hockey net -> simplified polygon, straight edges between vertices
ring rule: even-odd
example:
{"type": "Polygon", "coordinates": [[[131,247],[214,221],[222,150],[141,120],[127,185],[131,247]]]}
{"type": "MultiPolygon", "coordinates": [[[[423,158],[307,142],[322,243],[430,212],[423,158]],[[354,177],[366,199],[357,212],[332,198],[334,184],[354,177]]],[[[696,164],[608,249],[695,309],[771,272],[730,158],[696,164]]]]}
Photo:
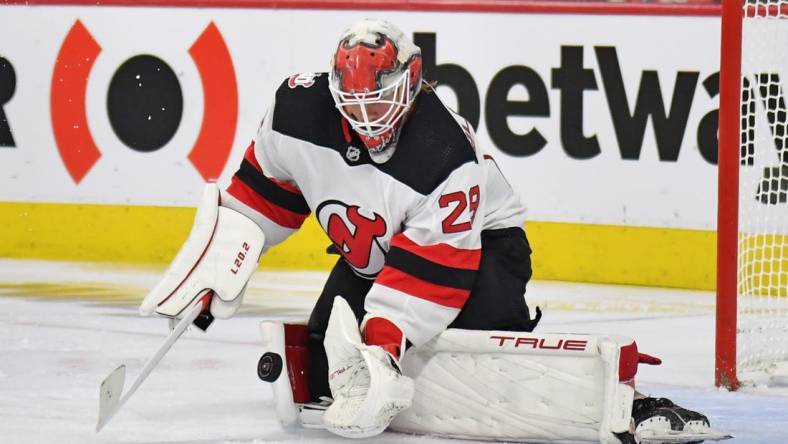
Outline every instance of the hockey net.
{"type": "Polygon", "coordinates": [[[730,3],[723,8],[723,45],[721,74],[719,236],[717,370],[717,383],[735,389],[741,383],[783,384],[785,380],[785,365],[788,360],[788,123],[783,83],[788,77],[788,1],[752,0],[748,2],[734,1],[739,17],[730,17],[732,9],[730,3]],[[736,62],[731,52],[731,33],[737,31],[730,20],[739,20],[740,57],[738,74],[732,67],[736,62]],[[739,103],[733,105],[723,97],[726,90],[737,88],[739,103]],[[738,168],[738,175],[730,174],[733,168],[738,168]]]}

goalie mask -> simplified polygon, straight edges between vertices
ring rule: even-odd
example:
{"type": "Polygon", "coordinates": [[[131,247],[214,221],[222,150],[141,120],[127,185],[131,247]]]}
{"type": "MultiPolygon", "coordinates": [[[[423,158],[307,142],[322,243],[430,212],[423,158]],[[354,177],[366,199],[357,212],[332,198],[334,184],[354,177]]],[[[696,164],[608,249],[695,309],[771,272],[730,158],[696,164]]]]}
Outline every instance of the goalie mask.
{"type": "Polygon", "coordinates": [[[422,64],[421,51],[395,26],[385,21],[366,19],[356,23],[344,32],[332,60],[329,78],[329,87],[337,108],[366,145],[372,159],[378,163],[386,162],[393,155],[399,133],[408,111],[420,89],[422,64]]]}

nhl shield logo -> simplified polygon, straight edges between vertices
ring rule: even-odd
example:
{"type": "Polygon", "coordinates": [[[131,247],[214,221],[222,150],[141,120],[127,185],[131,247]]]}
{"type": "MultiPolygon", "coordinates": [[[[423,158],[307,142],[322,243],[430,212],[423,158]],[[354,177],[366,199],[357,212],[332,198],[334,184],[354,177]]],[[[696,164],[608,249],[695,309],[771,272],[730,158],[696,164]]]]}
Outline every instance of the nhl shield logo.
{"type": "Polygon", "coordinates": [[[360,156],[360,151],[361,150],[351,145],[347,147],[346,158],[352,162],[355,162],[359,160],[360,156]]]}

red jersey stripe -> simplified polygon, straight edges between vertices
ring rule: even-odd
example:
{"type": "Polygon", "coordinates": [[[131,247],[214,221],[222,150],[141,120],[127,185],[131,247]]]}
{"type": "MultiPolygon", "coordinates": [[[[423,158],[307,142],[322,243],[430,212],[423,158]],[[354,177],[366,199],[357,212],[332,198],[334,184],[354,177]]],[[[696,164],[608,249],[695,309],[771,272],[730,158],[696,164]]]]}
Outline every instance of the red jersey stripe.
{"type": "MultiPolygon", "coordinates": [[[[254,152],[255,148],[255,141],[252,141],[245,151],[244,158],[247,161],[261,174],[263,174],[262,168],[257,160],[254,152]]],[[[275,179],[271,177],[267,177],[268,180],[274,183],[280,187],[290,192],[298,194],[302,194],[300,190],[295,186],[286,182],[280,181],[275,179]]]]}
{"type": "Polygon", "coordinates": [[[462,249],[443,243],[428,245],[420,245],[415,242],[402,233],[400,233],[392,237],[391,246],[400,248],[423,258],[434,263],[448,267],[469,270],[478,270],[481,258],[481,249],[462,249]]]}
{"type": "Polygon", "coordinates": [[[243,203],[259,213],[263,215],[275,223],[286,228],[297,229],[301,226],[308,215],[292,212],[273,203],[255,191],[241,180],[234,176],[229,187],[227,189],[228,193],[243,203]]]}
{"type": "Polygon", "coordinates": [[[424,280],[415,277],[390,266],[384,266],[377,278],[375,283],[413,296],[446,307],[461,309],[467,300],[470,294],[470,290],[460,289],[434,284],[424,280]]]}

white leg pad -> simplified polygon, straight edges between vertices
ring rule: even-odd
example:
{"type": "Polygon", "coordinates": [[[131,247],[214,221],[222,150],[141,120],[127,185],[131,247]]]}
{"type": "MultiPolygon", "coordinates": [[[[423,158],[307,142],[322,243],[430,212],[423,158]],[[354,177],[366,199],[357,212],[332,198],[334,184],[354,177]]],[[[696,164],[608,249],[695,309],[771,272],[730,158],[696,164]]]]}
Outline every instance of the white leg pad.
{"type": "Polygon", "coordinates": [[[404,373],[415,380],[416,392],[412,407],[400,413],[391,425],[393,430],[461,438],[503,440],[526,442],[587,442],[620,443],[613,434],[629,430],[634,388],[619,381],[620,347],[634,343],[628,338],[561,334],[537,334],[512,332],[449,330],[424,346],[410,350],[402,360],[404,373]]]}
{"type": "Polygon", "coordinates": [[[263,349],[267,352],[272,352],[280,355],[285,364],[280,375],[271,385],[273,393],[274,403],[275,409],[280,422],[285,427],[290,427],[299,425],[299,411],[294,401],[291,383],[288,373],[285,340],[284,325],[280,322],[269,322],[267,321],[260,324],[260,330],[263,342],[263,349]]]}
{"type": "MultiPolygon", "coordinates": [[[[402,359],[403,373],[415,381],[415,394],[411,408],[399,413],[389,428],[396,431],[457,438],[533,442],[600,442],[604,444],[620,444],[614,433],[629,431],[634,390],[631,378],[637,365],[637,353],[633,340],[624,337],[564,334],[542,334],[496,331],[477,331],[450,329],[423,346],[410,349],[402,359]]],[[[287,426],[319,427],[322,411],[294,402],[286,365],[281,375],[273,384],[275,408],[281,423],[287,426]]],[[[285,359],[284,327],[280,322],[262,322],[261,327],[265,350],[278,353],[285,359]]]]}
{"type": "Polygon", "coordinates": [[[272,390],[274,407],[280,422],[284,428],[304,427],[309,428],[324,428],[322,421],[322,416],[328,404],[323,403],[310,403],[304,387],[307,383],[305,375],[308,369],[304,368],[307,361],[298,357],[305,352],[306,342],[306,320],[301,322],[284,324],[276,321],[265,321],[260,323],[260,332],[262,337],[264,353],[273,353],[281,358],[283,366],[281,372],[276,380],[270,383],[272,390]]]}

